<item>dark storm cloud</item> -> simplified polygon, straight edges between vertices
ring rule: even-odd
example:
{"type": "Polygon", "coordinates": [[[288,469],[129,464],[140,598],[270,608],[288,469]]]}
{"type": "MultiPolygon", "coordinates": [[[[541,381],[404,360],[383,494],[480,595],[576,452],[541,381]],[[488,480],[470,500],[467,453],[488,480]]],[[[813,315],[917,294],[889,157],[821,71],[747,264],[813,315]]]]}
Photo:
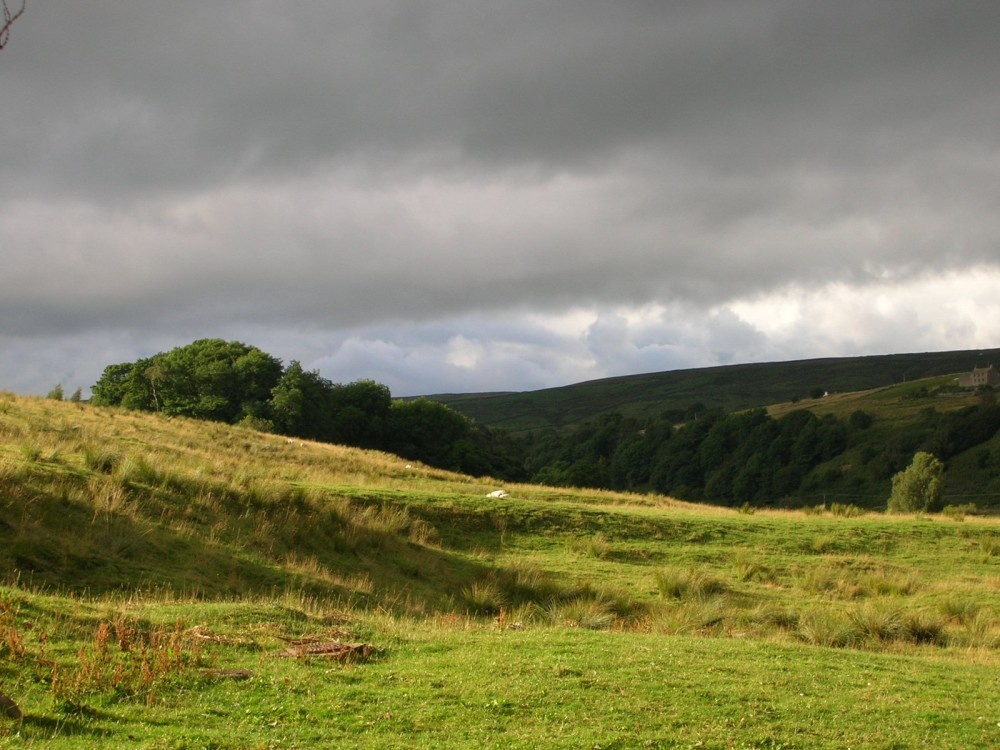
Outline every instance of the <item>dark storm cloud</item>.
{"type": "MultiPolygon", "coordinates": [[[[550,346],[584,376],[614,367],[652,368],[790,353],[730,308],[738,303],[845,286],[888,293],[958,272],[998,273],[999,122],[1000,5],[983,2],[812,2],[773,0],[729,2],[481,2],[468,0],[262,3],[245,1],[142,3],[83,0],[71,3],[31,3],[0,57],[0,154],[0,339],[19,343],[99,332],[125,351],[134,337],[183,343],[186,336],[248,330],[324,361],[359,366],[366,350],[399,378],[419,359],[420,382],[432,382],[434,357],[452,356],[454,382],[521,359],[530,384],[568,375],[542,353],[550,346]],[[525,333],[524,318],[590,307],[594,326],[541,345],[525,333]],[[627,313],[653,303],[684,315],[686,322],[627,313]],[[463,339],[425,340],[435,330],[449,330],[463,339]]],[[[933,345],[940,333],[893,328],[897,349],[933,345]]]]}

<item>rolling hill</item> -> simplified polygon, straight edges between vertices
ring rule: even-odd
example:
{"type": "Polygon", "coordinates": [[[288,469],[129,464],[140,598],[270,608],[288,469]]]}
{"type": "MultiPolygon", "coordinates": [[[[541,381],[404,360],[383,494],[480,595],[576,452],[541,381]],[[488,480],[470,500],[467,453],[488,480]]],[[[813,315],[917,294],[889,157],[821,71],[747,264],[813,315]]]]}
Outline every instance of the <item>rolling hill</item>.
{"type": "Polygon", "coordinates": [[[832,393],[864,391],[924,378],[968,372],[974,367],[1000,363],[1000,349],[977,350],[817,359],[771,363],[734,365],[615,377],[529,392],[504,392],[472,394],[438,394],[430,396],[484,425],[519,434],[546,428],[564,429],[574,427],[603,413],[615,411],[638,418],[672,412],[682,418],[694,409],[717,408],[730,411],[804,399],[816,391],[832,393]]]}

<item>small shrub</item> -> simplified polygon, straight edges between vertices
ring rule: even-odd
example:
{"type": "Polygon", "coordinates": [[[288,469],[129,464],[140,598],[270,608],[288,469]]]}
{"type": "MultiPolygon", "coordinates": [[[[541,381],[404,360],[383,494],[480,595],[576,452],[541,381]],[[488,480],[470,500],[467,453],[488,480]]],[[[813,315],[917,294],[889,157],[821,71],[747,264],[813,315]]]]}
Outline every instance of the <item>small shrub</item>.
{"type": "Polygon", "coordinates": [[[745,515],[752,515],[756,512],[756,507],[752,505],[748,502],[744,502],[740,508],[738,513],[745,515]]]}
{"type": "Polygon", "coordinates": [[[874,423],[874,417],[870,414],[862,410],[857,410],[852,412],[848,421],[851,427],[858,430],[866,430],[874,423]]]}
{"type": "Polygon", "coordinates": [[[270,420],[262,417],[251,415],[247,415],[237,423],[237,426],[254,431],[266,433],[276,433],[275,424],[270,420]]]}
{"type": "Polygon", "coordinates": [[[888,505],[889,512],[927,512],[935,509],[940,505],[943,489],[944,464],[935,456],[922,451],[916,453],[909,467],[893,476],[892,483],[892,490],[888,505]]]}

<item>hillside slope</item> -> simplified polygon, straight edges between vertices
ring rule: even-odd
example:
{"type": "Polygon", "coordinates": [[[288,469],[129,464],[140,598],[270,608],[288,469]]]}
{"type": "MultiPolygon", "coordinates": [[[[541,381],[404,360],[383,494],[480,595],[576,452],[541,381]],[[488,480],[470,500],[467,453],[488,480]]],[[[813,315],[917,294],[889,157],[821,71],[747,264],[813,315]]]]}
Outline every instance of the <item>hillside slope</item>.
{"type": "Polygon", "coordinates": [[[729,411],[807,398],[815,390],[832,393],[861,391],[929,377],[966,372],[975,367],[993,363],[1000,366],[1000,349],[816,359],[787,362],[735,365],[616,377],[529,392],[468,394],[438,394],[429,397],[460,411],[483,425],[503,428],[515,434],[550,427],[561,429],[578,425],[602,413],[617,411],[626,416],[642,417],[674,411],[681,417],[695,408],[718,408],[729,411]]]}
{"type": "Polygon", "coordinates": [[[995,674],[1000,646],[1000,520],[728,510],[684,503],[666,497],[509,484],[506,496],[489,496],[496,483],[412,464],[388,454],[293,440],[233,426],[0,394],[0,689],[19,703],[23,718],[0,715],[0,745],[198,747],[576,747],[687,746],[918,747],[932,734],[938,747],[995,747],[1000,735],[995,674]],[[338,648],[357,657],[338,662],[338,648]]]}

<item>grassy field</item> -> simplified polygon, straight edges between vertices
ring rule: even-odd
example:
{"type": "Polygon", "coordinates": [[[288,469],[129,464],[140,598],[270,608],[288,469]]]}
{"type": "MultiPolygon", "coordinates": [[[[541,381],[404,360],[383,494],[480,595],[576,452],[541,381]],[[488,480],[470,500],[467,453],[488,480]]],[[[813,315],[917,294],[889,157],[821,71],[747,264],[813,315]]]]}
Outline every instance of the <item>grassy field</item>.
{"type": "Polygon", "coordinates": [[[509,498],[487,498],[497,483],[407,464],[394,456],[299,441],[218,425],[0,394],[0,691],[17,702],[22,718],[0,718],[0,746],[65,748],[115,746],[166,748],[449,747],[989,748],[1000,744],[1000,521],[960,515],[921,517],[790,512],[742,513],[649,496],[506,485],[509,498]]]}

